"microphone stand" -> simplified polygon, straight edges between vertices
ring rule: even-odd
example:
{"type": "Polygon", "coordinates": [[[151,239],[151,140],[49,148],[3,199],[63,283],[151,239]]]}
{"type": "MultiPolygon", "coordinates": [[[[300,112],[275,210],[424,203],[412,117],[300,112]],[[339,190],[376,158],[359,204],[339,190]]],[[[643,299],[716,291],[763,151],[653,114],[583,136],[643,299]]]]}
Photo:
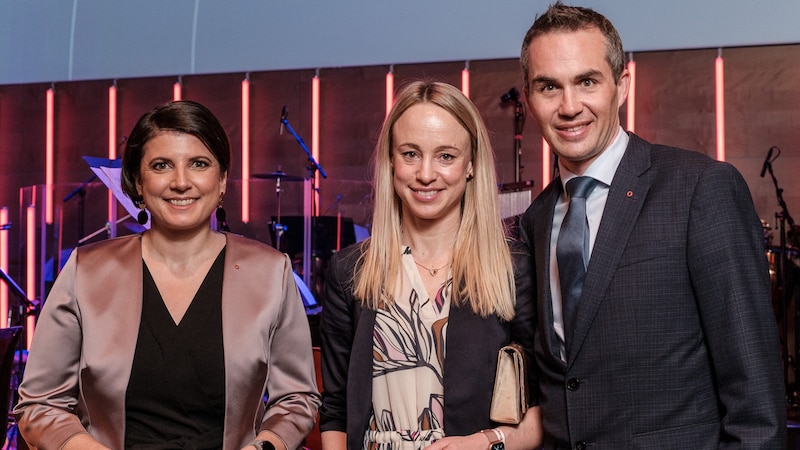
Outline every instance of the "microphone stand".
{"type": "Polygon", "coordinates": [[[515,99],[515,117],[514,115],[515,133],[514,139],[515,145],[515,166],[516,172],[515,179],[516,183],[521,181],[521,175],[523,166],[521,164],[521,158],[522,152],[521,145],[524,122],[525,122],[525,114],[523,104],[517,99],[515,99]]]}
{"type": "Polygon", "coordinates": [[[96,174],[85,181],[63,199],[64,204],[77,195],[79,196],[78,213],[78,236],[84,236],[85,204],[86,191],[85,189],[89,184],[97,178],[96,174]]]}
{"type": "Polygon", "coordinates": [[[309,162],[308,168],[309,174],[313,181],[314,172],[318,171],[323,178],[327,178],[327,175],[323,168],[320,166],[313,156],[301,137],[296,133],[289,123],[288,119],[284,116],[281,121],[289,132],[293,135],[296,140],[306,154],[309,162]]]}
{"type": "MultiPolygon", "coordinates": [[[[17,380],[15,384],[12,380],[12,386],[7,387],[14,392],[17,392],[19,382],[22,378],[24,369],[23,344],[26,340],[27,334],[28,333],[26,316],[31,315],[38,318],[40,303],[38,300],[30,300],[25,293],[13,279],[4,271],[0,268],[0,277],[10,288],[13,293],[17,296],[19,300],[16,305],[19,311],[19,318],[22,330],[21,336],[18,340],[18,348],[15,353],[19,356],[16,360],[17,368],[17,380]]],[[[8,426],[5,436],[7,442],[11,442],[16,439],[18,430],[16,422],[8,426]]],[[[11,399],[11,403],[15,404],[17,400],[14,394],[11,399]]],[[[2,324],[4,327],[10,324],[2,324]]]]}
{"type": "MultiPolygon", "coordinates": [[[[0,268],[0,278],[10,287],[12,292],[20,299],[19,304],[20,308],[24,307],[28,311],[28,315],[32,314],[38,314],[39,301],[29,300],[25,293],[13,279],[4,271],[0,268]]],[[[4,327],[7,324],[3,324],[4,327]]]]}
{"type": "MultiPolygon", "coordinates": [[[[322,178],[327,178],[327,174],[315,159],[301,137],[294,130],[286,117],[286,114],[282,114],[280,121],[283,126],[292,134],[297,142],[306,154],[308,161],[307,168],[309,175],[311,185],[310,202],[311,207],[310,216],[314,216],[316,209],[315,195],[318,190],[316,183],[315,173],[318,172],[322,178]]],[[[311,234],[311,223],[312,217],[306,217],[304,225],[304,245],[303,268],[303,280],[307,286],[314,286],[311,282],[311,244],[310,240],[311,234]]]]}
{"type": "Polygon", "coordinates": [[[513,99],[514,104],[514,144],[515,176],[515,182],[521,182],[521,174],[523,166],[521,164],[521,153],[522,155],[521,145],[523,129],[525,121],[525,116],[524,105],[519,99],[519,91],[513,86],[509,91],[501,96],[501,104],[513,99]]]}
{"type": "Polygon", "coordinates": [[[783,318],[781,326],[784,339],[785,353],[784,351],[785,380],[787,392],[791,404],[795,406],[798,399],[797,378],[797,369],[800,358],[800,316],[800,309],[795,303],[794,326],[794,358],[790,360],[788,344],[788,314],[794,287],[792,273],[792,262],[789,258],[788,253],[786,223],[788,223],[791,230],[795,230],[795,223],[789,212],[783,196],[783,189],[779,187],[778,182],[774,174],[771,161],[767,160],[765,164],[776,190],[776,194],[781,211],[775,215],[779,225],[780,249],[776,272],[777,284],[780,297],[780,308],[783,318]],[[788,381],[790,368],[795,370],[795,382],[790,390],[788,381]]]}
{"type": "Polygon", "coordinates": [[[96,230],[90,234],[79,239],[78,246],[80,246],[87,242],[87,241],[104,232],[108,232],[112,225],[117,225],[126,220],[132,217],[128,214],[112,222],[108,222],[102,227],[96,230]]]}

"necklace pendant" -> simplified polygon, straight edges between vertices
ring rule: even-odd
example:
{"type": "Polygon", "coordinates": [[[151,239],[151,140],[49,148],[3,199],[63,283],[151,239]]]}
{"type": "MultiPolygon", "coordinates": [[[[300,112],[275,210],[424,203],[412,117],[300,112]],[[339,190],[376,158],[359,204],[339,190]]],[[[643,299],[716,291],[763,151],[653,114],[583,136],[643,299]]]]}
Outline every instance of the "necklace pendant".
{"type": "Polygon", "coordinates": [[[438,272],[439,269],[429,269],[429,274],[433,277],[435,277],[438,272]]]}

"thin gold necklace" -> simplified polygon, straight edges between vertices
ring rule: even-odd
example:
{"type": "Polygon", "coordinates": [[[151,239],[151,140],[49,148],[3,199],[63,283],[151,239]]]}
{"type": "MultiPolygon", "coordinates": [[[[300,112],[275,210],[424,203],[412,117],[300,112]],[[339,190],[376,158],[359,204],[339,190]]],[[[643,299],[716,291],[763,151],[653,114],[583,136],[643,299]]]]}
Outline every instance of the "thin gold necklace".
{"type": "Polygon", "coordinates": [[[438,268],[431,268],[419,263],[414,259],[415,264],[427,270],[431,277],[435,277],[438,273],[441,270],[449,266],[451,262],[449,262],[438,268]]]}

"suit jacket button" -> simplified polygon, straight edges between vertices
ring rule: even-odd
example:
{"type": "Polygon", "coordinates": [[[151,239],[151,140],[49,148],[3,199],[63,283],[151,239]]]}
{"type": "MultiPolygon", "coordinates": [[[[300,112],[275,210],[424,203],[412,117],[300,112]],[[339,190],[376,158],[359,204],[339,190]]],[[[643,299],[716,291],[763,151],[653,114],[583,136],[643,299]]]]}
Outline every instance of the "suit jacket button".
{"type": "Polygon", "coordinates": [[[580,384],[579,380],[575,378],[571,378],[567,380],[567,386],[566,384],[567,389],[571,391],[575,391],[579,388],[580,384]]]}
{"type": "Polygon", "coordinates": [[[577,442],[574,448],[576,449],[574,450],[584,450],[588,447],[587,446],[586,442],[582,441],[578,441],[580,442],[577,442]]]}

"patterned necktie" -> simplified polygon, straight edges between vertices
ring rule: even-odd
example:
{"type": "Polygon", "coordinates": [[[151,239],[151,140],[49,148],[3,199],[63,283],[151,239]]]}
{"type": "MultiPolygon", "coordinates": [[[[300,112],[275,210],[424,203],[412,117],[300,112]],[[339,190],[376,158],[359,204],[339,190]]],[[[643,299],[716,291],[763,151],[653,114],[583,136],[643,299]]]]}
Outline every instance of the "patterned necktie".
{"type": "Polygon", "coordinates": [[[589,228],[586,213],[586,198],[597,185],[598,180],[590,177],[577,177],[567,181],[566,190],[570,199],[567,213],[562,223],[557,242],[556,252],[559,274],[562,302],[562,315],[564,326],[564,339],[567,350],[566,338],[574,328],[575,314],[581,293],[589,258],[589,228]]]}

